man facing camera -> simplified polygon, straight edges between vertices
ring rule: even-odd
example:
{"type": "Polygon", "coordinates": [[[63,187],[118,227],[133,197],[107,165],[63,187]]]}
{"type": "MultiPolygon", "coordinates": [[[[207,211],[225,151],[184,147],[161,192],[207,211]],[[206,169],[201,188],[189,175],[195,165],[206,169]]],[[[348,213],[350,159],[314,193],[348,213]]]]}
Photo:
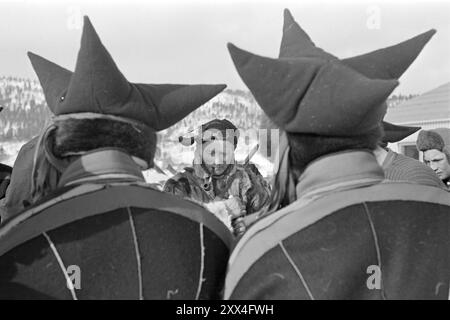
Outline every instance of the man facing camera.
{"type": "Polygon", "coordinates": [[[422,130],[419,134],[416,144],[418,149],[423,152],[423,159],[426,165],[428,165],[439,177],[448,188],[450,185],[450,129],[446,128],[438,128],[431,130],[422,130]]]}
{"type": "Polygon", "coordinates": [[[189,137],[180,137],[180,142],[185,145],[196,144],[193,166],[185,169],[167,181],[164,187],[164,191],[187,198],[203,205],[218,216],[230,229],[232,217],[243,216],[259,211],[269,200],[269,187],[255,165],[247,161],[243,164],[236,163],[234,153],[239,137],[239,131],[230,121],[223,119],[215,119],[199,127],[199,134],[189,137]]]}
{"type": "Polygon", "coordinates": [[[382,167],[385,173],[385,178],[389,180],[404,181],[441,188],[445,188],[445,186],[436,174],[428,167],[421,162],[410,157],[394,152],[387,147],[387,143],[394,143],[402,140],[420,129],[420,127],[412,127],[396,125],[383,121],[383,127],[384,135],[382,140],[374,151],[376,157],[378,162],[382,167]]]}

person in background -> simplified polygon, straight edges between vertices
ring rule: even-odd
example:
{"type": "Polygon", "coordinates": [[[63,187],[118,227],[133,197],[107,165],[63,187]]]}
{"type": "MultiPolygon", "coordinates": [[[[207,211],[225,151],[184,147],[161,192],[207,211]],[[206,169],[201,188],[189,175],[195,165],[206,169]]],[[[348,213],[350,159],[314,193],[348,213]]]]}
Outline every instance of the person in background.
{"type": "Polygon", "coordinates": [[[446,128],[438,128],[436,129],[420,131],[416,143],[418,150],[423,152],[423,162],[430,167],[439,177],[446,186],[448,188],[450,188],[450,129],[446,128]]]}
{"type": "Polygon", "coordinates": [[[125,78],[100,40],[89,19],[85,16],[80,48],[74,73],[30,52],[29,57],[41,83],[47,103],[54,115],[51,122],[38,137],[31,157],[20,157],[28,177],[22,181],[29,192],[30,205],[6,221],[0,228],[0,299],[217,299],[222,289],[226,266],[233,238],[229,231],[216,217],[199,205],[157,190],[145,182],[142,170],[152,167],[157,143],[156,132],[168,128],[221,92],[226,85],[139,84],[130,82],[125,78]]]}
{"type": "MultiPolygon", "coordinates": [[[[224,294],[226,299],[448,299],[450,280],[450,229],[450,199],[447,192],[439,188],[397,181],[387,181],[373,153],[383,134],[382,121],[387,109],[386,100],[399,83],[392,72],[384,78],[370,78],[334,58],[330,58],[324,50],[316,47],[286,9],[280,57],[276,59],[256,55],[229,44],[230,55],[240,76],[266,114],[286,133],[288,145],[281,153],[279,170],[290,171],[294,182],[294,190],[286,190],[290,203],[263,217],[250,227],[235,246],[229,261],[224,294]]],[[[413,51],[399,47],[394,50],[387,48],[369,53],[353,65],[371,61],[371,69],[385,68],[390,63],[399,64],[409,59],[413,51]]]]}
{"type": "MultiPolygon", "coordinates": [[[[11,176],[11,181],[8,188],[7,188],[5,196],[0,203],[0,216],[4,222],[5,221],[21,212],[33,202],[31,192],[31,176],[33,169],[33,163],[38,137],[34,137],[33,139],[24,144],[21,148],[13,165],[14,169],[11,176]]],[[[56,169],[53,173],[57,174],[56,169]]]]}
{"type": "Polygon", "coordinates": [[[12,171],[13,171],[11,167],[7,165],[0,163],[0,200],[4,198],[9,185],[11,180],[12,171]]]}
{"type": "Polygon", "coordinates": [[[234,152],[238,142],[239,134],[238,130],[230,121],[223,119],[215,119],[202,125],[198,130],[199,134],[194,137],[180,137],[180,142],[185,145],[196,144],[193,166],[185,169],[166,181],[163,191],[192,200],[203,205],[217,215],[233,231],[232,220],[236,217],[244,216],[258,211],[268,203],[270,191],[269,186],[257,169],[255,165],[249,162],[242,164],[236,163],[234,152]]]}
{"type": "Polygon", "coordinates": [[[271,191],[269,200],[263,208],[251,214],[234,216],[234,224],[237,226],[235,234],[241,237],[250,226],[263,216],[273,211],[286,205],[289,201],[288,197],[285,197],[282,201],[277,200],[280,194],[285,194],[286,190],[286,183],[280,184],[279,181],[288,181],[292,188],[293,183],[289,171],[283,170],[279,170],[280,162],[280,154],[279,150],[285,150],[287,143],[286,133],[282,130],[264,113],[262,113],[259,124],[260,130],[259,142],[263,145],[261,154],[273,164],[272,174],[270,178],[271,191]]]}
{"type": "Polygon", "coordinates": [[[410,157],[397,153],[387,147],[388,143],[394,143],[402,140],[420,129],[420,127],[399,126],[383,121],[383,127],[384,135],[382,140],[374,151],[376,157],[378,162],[382,167],[385,173],[385,178],[389,180],[398,181],[404,181],[441,188],[445,188],[445,186],[436,174],[428,167],[419,161],[410,157]]]}
{"type": "MultiPolygon", "coordinates": [[[[11,179],[12,169],[10,166],[0,163],[0,200],[4,198],[11,179]]],[[[3,109],[3,107],[0,107],[0,113],[3,109]]],[[[0,222],[1,220],[1,215],[0,217],[0,222]]]]}
{"type": "MultiPolygon", "coordinates": [[[[10,184],[12,172],[13,171],[11,167],[7,165],[0,163],[0,204],[3,203],[7,190],[10,184]]],[[[0,225],[5,218],[3,218],[0,209],[0,225]]],[[[0,113],[3,109],[3,107],[0,107],[0,113]]]]}

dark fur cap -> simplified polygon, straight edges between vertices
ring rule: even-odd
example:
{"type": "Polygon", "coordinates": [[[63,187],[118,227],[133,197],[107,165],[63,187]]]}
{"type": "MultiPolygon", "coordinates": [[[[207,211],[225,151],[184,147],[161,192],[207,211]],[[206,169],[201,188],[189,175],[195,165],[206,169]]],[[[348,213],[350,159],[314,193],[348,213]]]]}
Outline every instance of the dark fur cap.
{"type": "Polygon", "coordinates": [[[53,134],[53,152],[56,157],[63,158],[69,155],[101,148],[110,147],[123,149],[130,155],[137,157],[146,161],[150,167],[153,166],[153,160],[156,148],[156,133],[145,126],[138,127],[128,123],[105,119],[65,119],[67,120],[56,121],[55,124],[57,128],[53,134]]]}
{"type": "Polygon", "coordinates": [[[325,136],[309,134],[301,134],[287,133],[290,149],[290,162],[293,168],[301,171],[312,161],[322,156],[333,153],[349,150],[360,150],[364,149],[369,150],[374,150],[377,146],[383,133],[383,128],[381,126],[363,135],[350,137],[346,136],[325,136]]]}
{"type": "Polygon", "coordinates": [[[426,151],[431,149],[435,149],[445,153],[450,163],[450,129],[446,128],[438,128],[436,129],[428,130],[424,130],[420,131],[416,143],[417,147],[419,151],[426,151]]]}

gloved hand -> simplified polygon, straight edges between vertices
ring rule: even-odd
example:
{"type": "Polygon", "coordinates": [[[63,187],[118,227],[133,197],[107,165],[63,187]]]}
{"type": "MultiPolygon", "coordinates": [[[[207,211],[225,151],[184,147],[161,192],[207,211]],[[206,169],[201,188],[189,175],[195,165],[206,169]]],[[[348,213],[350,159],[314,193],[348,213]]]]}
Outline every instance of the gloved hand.
{"type": "Polygon", "coordinates": [[[244,217],[239,217],[231,220],[231,225],[233,230],[233,234],[237,237],[239,237],[243,235],[247,229],[247,227],[245,223],[244,217]]]}
{"type": "Polygon", "coordinates": [[[246,214],[246,209],[244,204],[241,200],[241,199],[236,197],[230,196],[231,197],[227,200],[229,203],[229,208],[231,212],[231,226],[233,230],[234,235],[237,236],[241,236],[246,230],[247,229],[244,221],[244,217],[246,214]]]}

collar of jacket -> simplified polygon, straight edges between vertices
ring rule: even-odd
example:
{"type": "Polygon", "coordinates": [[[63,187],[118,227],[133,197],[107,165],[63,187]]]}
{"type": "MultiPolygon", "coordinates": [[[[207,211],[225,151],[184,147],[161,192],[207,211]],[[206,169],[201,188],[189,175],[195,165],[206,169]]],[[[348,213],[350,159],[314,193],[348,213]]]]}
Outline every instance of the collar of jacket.
{"type": "Polygon", "coordinates": [[[118,149],[106,148],[98,149],[83,155],[68,166],[62,175],[58,185],[59,187],[89,182],[110,181],[145,181],[143,175],[138,166],[128,154],[118,149]]]}
{"type": "Polygon", "coordinates": [[[394,160],[395,160],[397,153],[396,153],[390,149],[387,152],[386,156],[382,164],[382,168],[385,170],[389,168],[394,160]]]}
{"type": "Polygon", "coordinates": [[[316,196],[340,190],[350,189],[375,184],[384,180],[384,171],[378,164],[374,155],[371,151],[352,150],[335,153],[321,157],[309,164],[298,180],[296,188],[297,199],[316,196]]]}

